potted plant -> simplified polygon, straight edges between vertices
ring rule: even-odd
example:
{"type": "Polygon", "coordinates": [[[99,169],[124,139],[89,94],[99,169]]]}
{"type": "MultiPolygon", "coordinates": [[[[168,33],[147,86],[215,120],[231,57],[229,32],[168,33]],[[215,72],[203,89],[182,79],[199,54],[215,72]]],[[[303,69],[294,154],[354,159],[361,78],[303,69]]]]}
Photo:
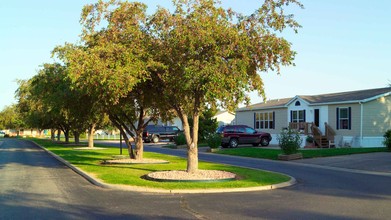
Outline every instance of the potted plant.
{"type": "Polygon", "coordinates": [[[278,155],[278,159],[283,160],[287,160],[300,159],[302,158],[302,154],[298,152],[298,150],[302,142],[299,132],[296,130],[288,128],[283,130],[282,131],[278,136],[279,145],[283,153],[278,155]]]}
{"type": "Polygon", "coordinates": [[[304,147],[309,148],[314,148],[315,146],[314,141],[314,137],[310,135],[309,134],[306,138],[306,146],[304,147]]]}

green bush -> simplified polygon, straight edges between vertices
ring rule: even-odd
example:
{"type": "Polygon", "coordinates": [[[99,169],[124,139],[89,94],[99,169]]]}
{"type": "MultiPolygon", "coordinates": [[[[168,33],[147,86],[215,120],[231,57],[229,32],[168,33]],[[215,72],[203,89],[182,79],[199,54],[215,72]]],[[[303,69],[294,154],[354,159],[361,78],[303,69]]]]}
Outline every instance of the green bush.
{"type": "Polygon", "coordinates": [[[212,148],[219,148],[221,145],[221,137],[220,135],[215,133],[216,134],[211,134],[207,136],[207,142],[209,147],[212,148]]]}
{"type": "Polygon", "coordinates": [[[389,130],[387,130],[384,135],[383,137],[384,137],[383,145],[384,144],[390,151],[391,149],[391,129],[389,130]]]}
{"type": "Polygon", "coordinates": [[[297,153],[302,141],[300,135],[298,131],[293,129],[284,129],[278,136],[279,145],[284,154],[288,155],[291,154],[297,153]]]}
{"type": "Polygon", "coordinates": [[[186,144],[186,139],[184,133],[180,133],[179,135],[174,138],[174,141],[176,145],[182,145],[186,144]]]}
{"type": "Polygon", "coordinates": [[[306,137],[306,142],[309,143],[313,143],[314,141],[314,137],[309,135],[306,137]]]}

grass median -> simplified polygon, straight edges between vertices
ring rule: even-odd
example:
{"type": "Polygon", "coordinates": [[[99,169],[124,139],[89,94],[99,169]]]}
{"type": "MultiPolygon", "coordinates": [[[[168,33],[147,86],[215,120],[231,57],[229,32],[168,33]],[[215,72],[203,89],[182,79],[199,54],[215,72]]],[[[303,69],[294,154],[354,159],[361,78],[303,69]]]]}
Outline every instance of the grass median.
{"type": "Polygon", "coordinates": [[[66,146],[62,144],[54,143],[48,140],[37,139],[33,139],[33,141],[66,160],[73,165],[90,174],[108,184],[116,184],[155,188],[172,190],[179,189],[211,189],[255,187],[281,183],[291,180],[288,176],[276,173],[257,170],[204,162],[199,161],[199,169],[212,170],[222,170],[234,173],[240,176],[238,180],[219,182],[157,182],[148,180],[141,178],[146,174],[157,171],[170,170],[185,170],[187,161],[183,158],[156,153],[144,152],[144,158],[148,158],[159,159],[169,161],[169,164],[130,164],[104,165],[101,163],[103,160],[112,159],[112,155],[119,155],[119,149],[107,146],[105,150],[74,150],[75,146],[66,146]]]}
{"type": "MultiPolygon", "coordinates": [[[[382,148],[337,148],[307,149],[299,150],[299,152],[303,154],[303,158],[309,158],[324,157],[337,156],[355,154],[365,153],[382,152],[390,152],[384,147],[382,148]]],[[[276,160],[278,159],[278,154],[280,154],[283,152],[279,149],[269,149],[249,147],[240,147],[242,148],[222,149],[216,153],[236,156],[240,156],[256,158],[260,158],[276,160]]]]}

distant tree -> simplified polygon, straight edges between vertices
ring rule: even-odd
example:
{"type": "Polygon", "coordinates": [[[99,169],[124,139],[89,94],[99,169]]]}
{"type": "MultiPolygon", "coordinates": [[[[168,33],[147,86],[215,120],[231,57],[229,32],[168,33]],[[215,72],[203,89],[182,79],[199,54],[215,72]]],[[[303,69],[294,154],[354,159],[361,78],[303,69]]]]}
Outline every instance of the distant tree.
{"type": "Polygon", "coordinates": [[[10,106],[6,106],[0,113],[0,129],[4,130],[5,129],[9,129],[14,130],[16,131],[18,136],[19,136],[20,129],[24,128],[24,122],[20,114],[19,113],[18,106],[16,105],[12,105],[10,106]]]}
{"type": "Polygon", "coordinates": [[[43,109],[43,105],[40,99],[34,100],[32,95],[30,91],[31,87],[30,86],[31,80],[18,80],[18,88],[15,93],[15,97],[17,98],[18,102],[18,106],[19,112],[23,119],[26,126],[32,129],[38,129],[39,133],[44,129],[51,128],[50,119],[43,109]]]}
{"type": "Polygon", "coordinates": [[[175,10],[171,13],[168,9],[160,8],[151,17],[148,30],[153,38],[153,55],[155,62],[159,62],[160,66],[154,72],[152,78],[160,89],[161,99],[165,99],[167,105],[173,108],[182,122],[187,143],[188,153],[187,171],[191,173],[198,171],[198,151],[197,147],[200,113],[208,106],[219,106],[232,111],[242,102],[249,103],[248,91],[258,91],[260,96],[265,97],[263,84],[259,73],[274,70],[280,73],[280,66],[292,65],[295,54],[289,42],[276,34],[289,27],[296,31],[300,25],[293,19],[293,15],[286,15],[284,9],[290,4],[302,6],[297,0],[267,0],[252,14],[248,16],[237,13],[230,9],[223,9],[215,0],[173,0],[175,10]],[[189,117],[193,118],[193,125],[190,129],[189,117]]]}
{"type": "MultiPolygon", "coordinates": [[[[218,123],[216,119],[214,118],[213,118],[217,112],[216,110],[210,108],[206,108],[201,114],[199,118],[199,129],[198,134],[199,138],[201,141],[205,141],[209,135],[215,133],[218,127],[218,123]]],[[[189,118],[189,126],[192,127],[193,127],[193,119],[191,118],[189,118]]]]}
{"type": "Polygon", "coordinates": [[[25,115],[31,125],[40,128],[52,128],[52,131],[59,129],[64,133],[66,142],[69,142],[70,132],[72,132],[75,138],[75,142],[79,144],[80,138],[80,134],[85,132],[85,130],[89,129],[89,146],[93,147],[93,131],[95,126],[103,120],[104,116],[94,105],[94,101],[82,91],[72,87],[71,81],[68,77],[68,68],[58,63],[52,64],[44,64],[37,74],[28,81],[20,81],[20,86],[16,93],[19,100],[19,105],[23,114],[25,115]]]}

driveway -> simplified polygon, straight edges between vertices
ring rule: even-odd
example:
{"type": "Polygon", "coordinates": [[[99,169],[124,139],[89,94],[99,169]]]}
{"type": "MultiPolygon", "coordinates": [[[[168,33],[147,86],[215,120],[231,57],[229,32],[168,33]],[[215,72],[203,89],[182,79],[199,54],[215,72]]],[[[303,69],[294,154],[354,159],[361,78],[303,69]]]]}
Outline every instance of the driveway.
{"type": "Polygon", "coordinates": [[[352,155],[336,156],[332,157],[316,158],[299,160],[291,161],[299,164],[303,164],[316,165],[330,167],[335,168],[339,168],[353,170],[366,171],[376,173],[380,172],[387,173],[391,175],[391,153],[383,152],[376,152],[378,153],[356,154],[352,155]]]}

